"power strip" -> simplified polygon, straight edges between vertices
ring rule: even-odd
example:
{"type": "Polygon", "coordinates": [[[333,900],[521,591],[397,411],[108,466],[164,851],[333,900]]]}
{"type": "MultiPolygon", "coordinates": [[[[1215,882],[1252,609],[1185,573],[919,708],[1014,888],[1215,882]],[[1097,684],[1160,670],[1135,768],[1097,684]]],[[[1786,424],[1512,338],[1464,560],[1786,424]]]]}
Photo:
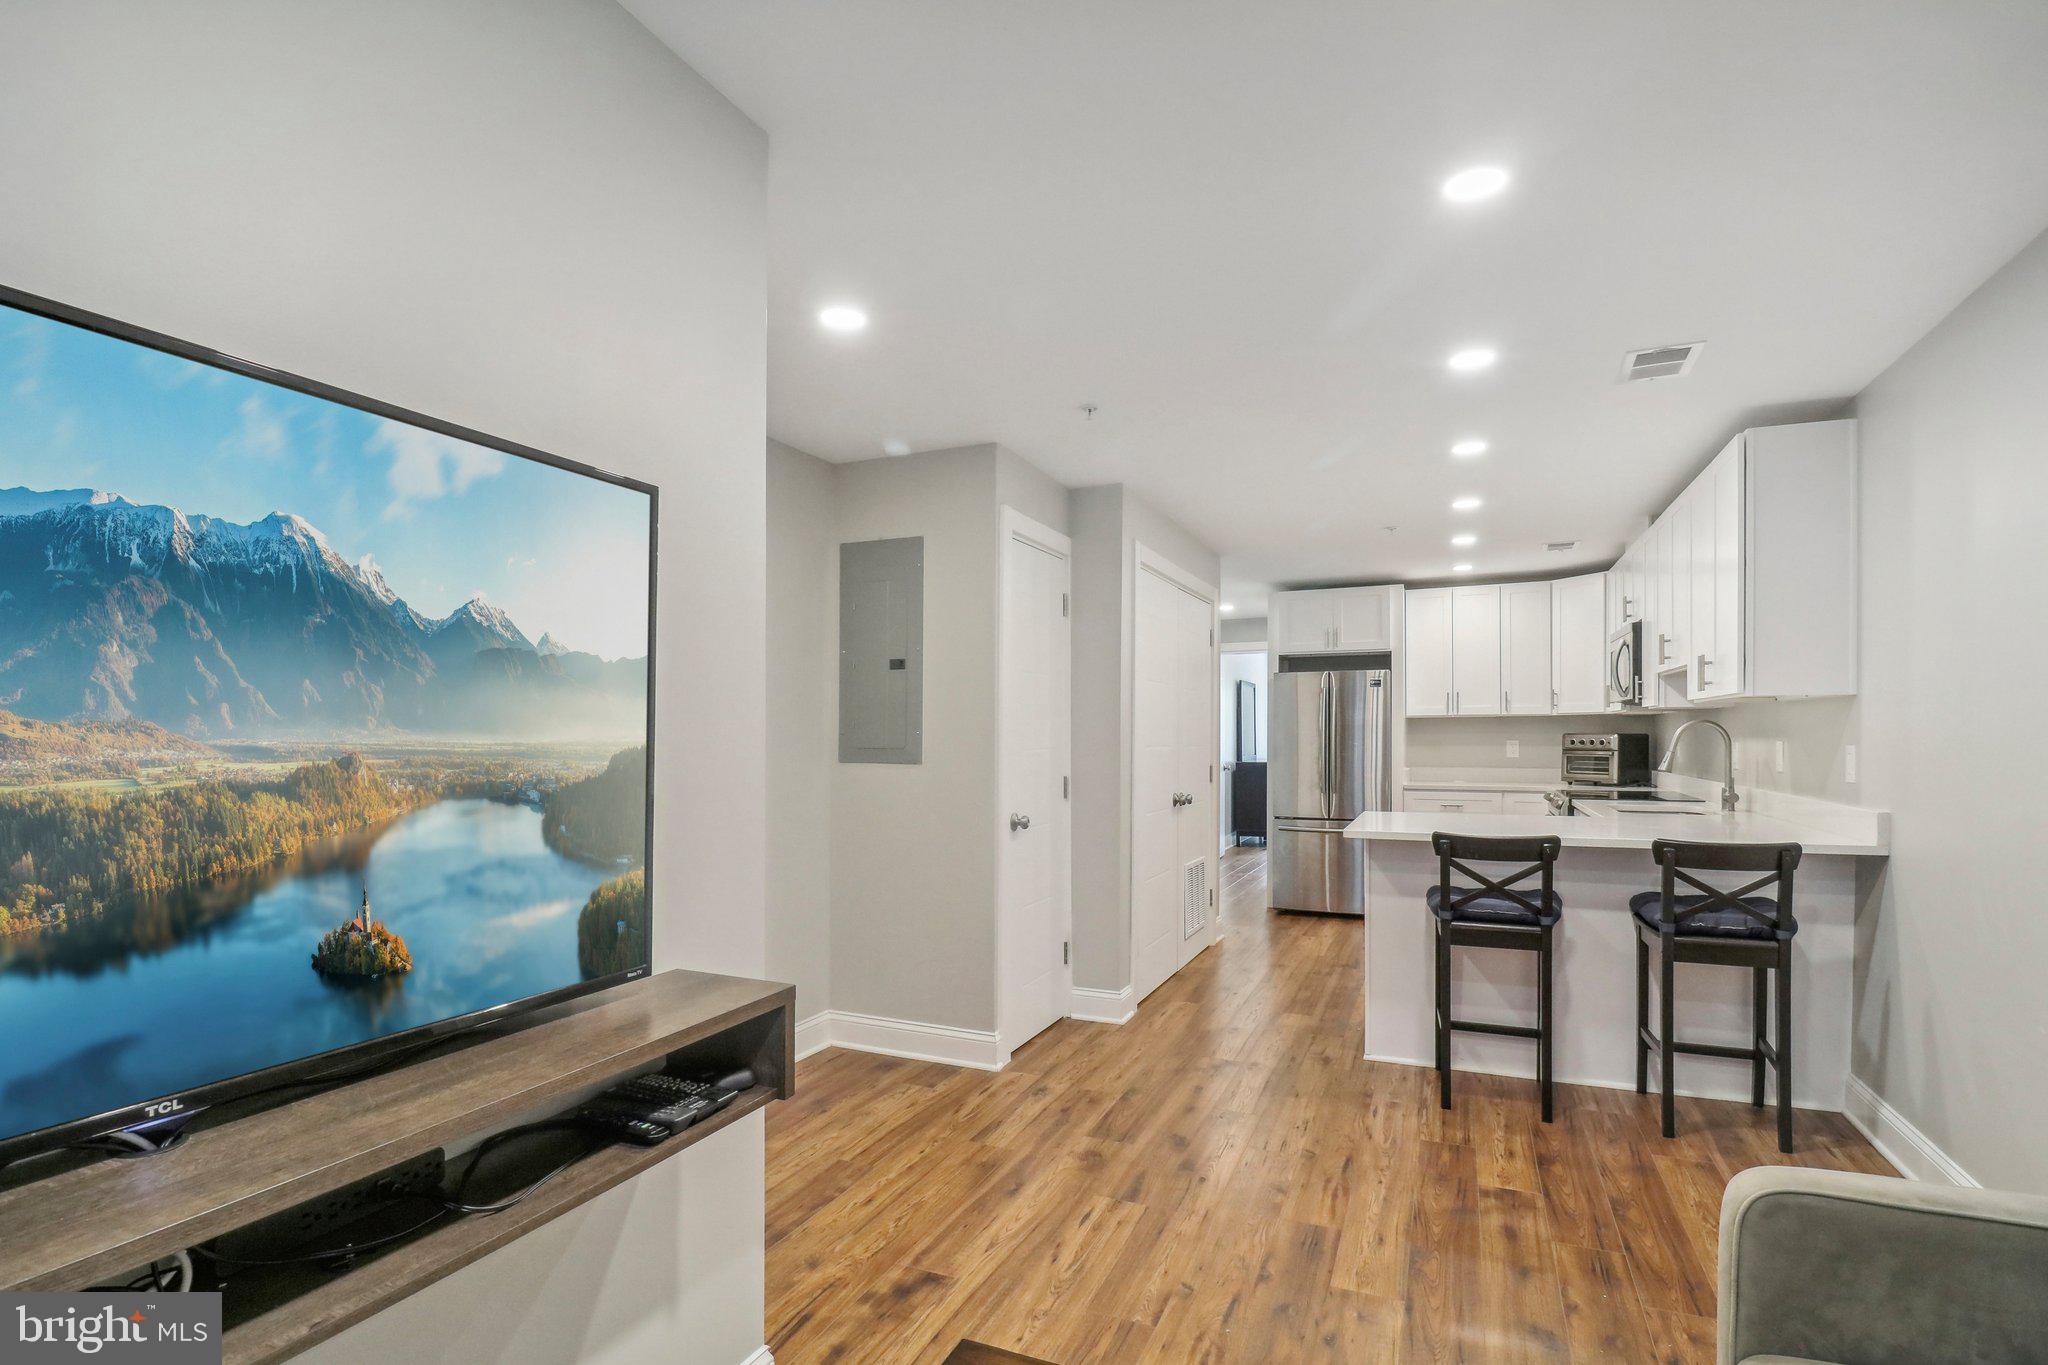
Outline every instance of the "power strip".
{"type": "MultiPolygon", "coordinates": [[[[403,1197],[416,1195],[439,1200],[445,1176],[445,1155],[437,1148],[365,1178],[225,1234],[213,1242],[213,1249],[223,1258],[256,1260],[288,1255],[298,1248],[328,1240],[331,1233],[384,1210],[403,1197]]],[[[417,1206],[423,1212],[429,1207],[423,1199],[417,1206]]]]}

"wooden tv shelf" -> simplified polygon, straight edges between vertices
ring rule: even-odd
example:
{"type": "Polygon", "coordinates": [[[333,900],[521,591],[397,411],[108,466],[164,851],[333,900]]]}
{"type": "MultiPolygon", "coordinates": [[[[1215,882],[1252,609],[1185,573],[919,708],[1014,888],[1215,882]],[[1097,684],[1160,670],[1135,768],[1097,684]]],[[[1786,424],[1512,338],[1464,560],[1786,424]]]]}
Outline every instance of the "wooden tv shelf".
{"type": "Polygon", "coordinates": [[[448,1216],[409,1239],[364,1254],[342,1272],[305,1277],[289,1298],[265,1303],[263,1289],[224,1295],[226,1359],[238,1362],[281,1361],[327,1338],[794,1091],[794,987],[778,983],[675,970],[461,1037],[453,1050],[195,1132],[171,1151],[138,1160],[100,1160],[0,1190],[0,1291],[68,1290],[88,1287],[389,1169],[413,1157],[520,1122],[570,1109],[588,1093],[624,1076],[665,1062],[685,1071],[753,1068],[757,1083],[720,1114],[655,1147],[615,1145],[600,1148],[503,1213],[448,1216]]]}

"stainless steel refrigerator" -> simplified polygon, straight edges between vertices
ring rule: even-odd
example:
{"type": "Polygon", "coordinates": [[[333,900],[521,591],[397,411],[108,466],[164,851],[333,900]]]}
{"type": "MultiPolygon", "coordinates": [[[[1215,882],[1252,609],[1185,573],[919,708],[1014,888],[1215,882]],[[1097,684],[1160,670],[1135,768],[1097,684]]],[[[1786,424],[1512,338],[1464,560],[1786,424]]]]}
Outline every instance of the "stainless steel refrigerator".
{"type": "Polygon", "coordinates": [[[1327,669],[1311,658],[1283,659],[1273,686],[1269,714],[1270,805],[1272,825],[1269,872],[1272,908],[1339,915],[1364,914],[1364,844],[1341,837],[1344,826],[1361,812],[1391,808],[1391,673],[1384,669],[1327,669]]]}

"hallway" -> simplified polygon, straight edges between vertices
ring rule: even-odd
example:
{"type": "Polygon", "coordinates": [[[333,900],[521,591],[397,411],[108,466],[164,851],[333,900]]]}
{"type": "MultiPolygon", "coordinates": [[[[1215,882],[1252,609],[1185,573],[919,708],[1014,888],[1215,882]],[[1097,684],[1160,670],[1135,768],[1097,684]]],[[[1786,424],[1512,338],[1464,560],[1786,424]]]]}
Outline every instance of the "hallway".
{"type": "Polygon", "coordinates": [[[1221,862],[1224,938],[1156,991],[1123,1027],[1062,1020],[994,1074],[830,1048],[800,1064],[798,1096],[768,1113],[768,1340],[781,1365],[826,1361],[941,1361],[964,1339],[1052,1361],[1712,1360],[1715,1244],[1720,1189],[1737,1169],[1779,1161],[1890,1173],[1890,1168],[1838,1114],[1801,1113],[1801,1153],[1778,1155],[1770,1113],[1724,1102],[1680,1100],[1680,1137],[1661,1139],[1651,1096],[1561,1085],[1556,1124],[1540,1124],[1529,1082],[1461,1075],[1455,1111],[1437,1108],[1431,1071],[1363,1061],[1360,925],[1269,913],[1263,849],[1234,849],[1221,862]]]}

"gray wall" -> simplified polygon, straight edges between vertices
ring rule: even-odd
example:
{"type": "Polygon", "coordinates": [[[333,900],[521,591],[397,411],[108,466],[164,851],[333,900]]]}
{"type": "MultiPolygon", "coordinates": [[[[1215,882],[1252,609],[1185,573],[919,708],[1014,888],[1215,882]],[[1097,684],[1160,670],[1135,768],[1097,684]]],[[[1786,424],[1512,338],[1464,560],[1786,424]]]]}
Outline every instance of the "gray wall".
{"type": "Polygon", "coordinates": [[[1263,643],[1267,641],[1268,621],[1267,617],[1252,617],[1248,618],[1226,617],[1220,621],[1219,640],[1225,644],[1263,643]]]}
{"type": "MultiPolygon", "coordinates": [[[[609,0],[376,0],[322,5],[216,0],[157,5],[69,0],[0,10],[0,263],[8,283],[663,485],[658,684],[656,962],[759,974],[763,961],[763,504],[765,136],[609,0]]],[[[756,1116],[338,1337],[306,1360],[739,1361],[762,1343],[762,1120],[756,1116]]]]}
{"type": "Polygon", "coordinates": [[[771,979],[794,982],[798,991],[797,1019],[806,1020],[830,1007],[831,851],[832,781],[836,752],[833,676],[836,594],[824,591],[838,569],[833,466],[771,439],[767,444],[767,800],[773,819],[767,877],[766,971],[771,979]]]}
{"type": "Polygon", "coordinates": [[[1072,701],[1074,806],[1073,831],[1074,983],[1080,987],[1115,990],[1131,983],[1130,924],[1132,666],[1134,654],[1135,551],[1141,543],[1213,586],[1221,584],[1220,555],[1119,484],[1074,490],[1067,498],[1075,550],[1072,701]]]}
{"type": "MultiPolygon", "coordinates": [[[[992,445],[835,466],[836,542],[908,536],[925,537],[923,762],[916,765],[835,764],[832,785],[832,1009],[979,1030],[994,1029],[994,864],[996,475],[992,445]]],[[[837,603],[835,549],[827,601],[837,603]]]]}
{"type": "Polygon", "coordinates": [[[769,940],[772,964],[798,979],[802,1018],[826,1009],[977,1030],[994,1030],[997,716],[995,702],[1000,508],[1007,504],[1059,532],[1067,529],[1066,489],[1011,452],[992,444],[835,466],[773,442],[769,447],[770,586],[776,618],[770,632],[770,663],[799,677],[771,679],[770,786],[774,823],[769,940]],[[836,760],[838,544],[903,535],[925,539],[923,761],[915,765],[840,764],[836,760]],[[781,725],[785,695],[793,725],[781,725]]]}
{"type": "MultiPolygon", "coordinates": [[[[2048,1192],[2048,1088],[2042,1085],[2048,1024],[2048,917],[2036,907],[2048,867],[2040,832],[2040,777],[2048,768],[2048,743],[2027,705],[2048,669],[2048,644],[2035,594],[2048,568],[2041,514],[2048,497],[2048,236],[2037,239],[1857,397],[1855,413],[1861,420],[1861,676],[1856,700],[1743,706],[1716,712],[1746,744],[1745,766],[1756,781],[1893,812],[1893,853],[1883,874],[1870,877],[1861,925],[1853,1072],[1986,1186],[2048,1192]],[[1788,740],[1791,772],[1758,771],[1776,738],[1788,740]],[[1841,745],[1859,746],[1859,783],[1842,780],[1841,745]]],[[[1703,773],[1714,759],[1711,745],[1684,756],[1685,770],[1703,773]]]]}

